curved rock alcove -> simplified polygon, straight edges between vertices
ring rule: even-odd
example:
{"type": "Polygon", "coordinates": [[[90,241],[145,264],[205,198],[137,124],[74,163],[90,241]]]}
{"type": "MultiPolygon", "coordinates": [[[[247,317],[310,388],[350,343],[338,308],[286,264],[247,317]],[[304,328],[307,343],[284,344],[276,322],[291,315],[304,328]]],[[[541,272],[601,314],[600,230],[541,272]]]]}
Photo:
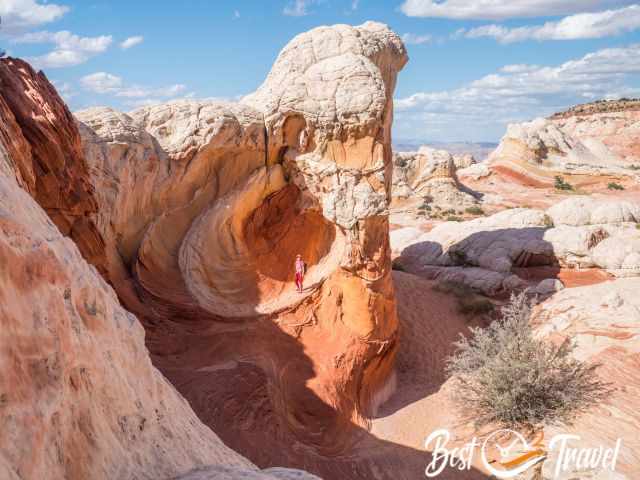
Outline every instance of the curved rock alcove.
{"type": "Polygon", "coordinates": [[[261,466],[318,464],[311,470],[322,471],[320,456],[343,455],[357,440],[377,406],[389,395],[397,340],[397,316],[391,276],[388,217],[391,182],[391,124],[396,76],[408,59],[401,39],[384,25],[369,22],[357,27],[342,25],[318,28],[297,36],[283,49],[263,85],[238,103],[183,101],[147,107],[126,114],[102,107],[76,113],[99,207],[94,220],[105,240],[108,278],[126,307],[137,314],[145,326],[153,361],[192,404],[196,413],[230,445],[261,466]],[[292,265],[299,252],[308,265],[304,293],[296,292],[292,265]]]}

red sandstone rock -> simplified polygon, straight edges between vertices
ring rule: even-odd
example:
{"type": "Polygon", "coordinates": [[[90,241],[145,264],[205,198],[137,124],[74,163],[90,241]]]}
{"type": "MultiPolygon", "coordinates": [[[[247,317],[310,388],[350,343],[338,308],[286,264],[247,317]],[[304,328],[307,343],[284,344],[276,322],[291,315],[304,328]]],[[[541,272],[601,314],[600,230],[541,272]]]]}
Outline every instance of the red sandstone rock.
{"type": "Polygon", "coordinates": [[[80,137],[75,120],[62,100],[42,72],[36,73],[27,62],[9,57],[0,60],[0,138],[5,146],[20,185],[27,190],[47,213],[62,233],[71,237],[76,243],[87,260],[100,269],[104,266],[104,243],[89,215],[97,210],[97,204],[89,178],[88,168],[82,152],[80,137]]]}

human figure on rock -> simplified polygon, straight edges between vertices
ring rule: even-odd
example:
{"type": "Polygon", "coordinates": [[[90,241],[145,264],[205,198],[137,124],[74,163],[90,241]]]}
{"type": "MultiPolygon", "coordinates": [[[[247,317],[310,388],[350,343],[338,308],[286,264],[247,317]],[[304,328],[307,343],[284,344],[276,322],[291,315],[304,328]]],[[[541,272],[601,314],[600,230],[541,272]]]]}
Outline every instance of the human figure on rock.
{"type": "Polygon", "coordinates": [[[298,292],[302,293],[303,289],[303,283],[306,267],[305,263],[302,259],[301,254],[297,254],[295,264],[295,281],[298,292]]]}

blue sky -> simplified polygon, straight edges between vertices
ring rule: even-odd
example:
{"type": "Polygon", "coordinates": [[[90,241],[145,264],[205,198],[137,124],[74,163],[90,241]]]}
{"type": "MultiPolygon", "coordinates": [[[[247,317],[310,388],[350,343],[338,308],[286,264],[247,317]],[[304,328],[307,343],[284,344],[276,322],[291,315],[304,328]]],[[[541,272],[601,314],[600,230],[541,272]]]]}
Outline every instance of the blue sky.
{"type": "Polygon", "coordinates": [[[338,23],[359,24],[369,19],[386,23],[405,39],[411,61],[401,73],[396,91],[395,141],[498,141],[508,123],[546,115],[571,105],[605,97],[640,96],[640,4],[623,0],[281,0],[261,1],[189,0],[178,2],[139,0],[120,1],[73,0],[0,0],[2,23],[0,44],[13,55],[28,59],[54,82],[73,110],[105,104],[127,111],[142,105],[182,97],[235,99],[254,90],[264,79],[279,51],[294,35],[315,27],[338,23]]]}

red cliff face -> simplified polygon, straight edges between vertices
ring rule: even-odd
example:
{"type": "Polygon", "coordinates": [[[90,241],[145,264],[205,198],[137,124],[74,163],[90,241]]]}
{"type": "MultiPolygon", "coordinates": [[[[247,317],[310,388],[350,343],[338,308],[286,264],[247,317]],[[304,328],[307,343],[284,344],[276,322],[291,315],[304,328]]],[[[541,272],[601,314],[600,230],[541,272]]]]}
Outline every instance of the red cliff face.
{"type": "Polygon", "coordinates": [[[98,209],[89,177],[89,170],[83,155],[80,137],[75,120],[65,104],[42,72],[36,73],[28,63],[18,59],[7,58],[0,60],[0,138],[13,164],[17,181],[37,202],[47,213],[62,233],[72,238],[88,261],[103,271],[104,243],[89,215],[98,209]]]}

